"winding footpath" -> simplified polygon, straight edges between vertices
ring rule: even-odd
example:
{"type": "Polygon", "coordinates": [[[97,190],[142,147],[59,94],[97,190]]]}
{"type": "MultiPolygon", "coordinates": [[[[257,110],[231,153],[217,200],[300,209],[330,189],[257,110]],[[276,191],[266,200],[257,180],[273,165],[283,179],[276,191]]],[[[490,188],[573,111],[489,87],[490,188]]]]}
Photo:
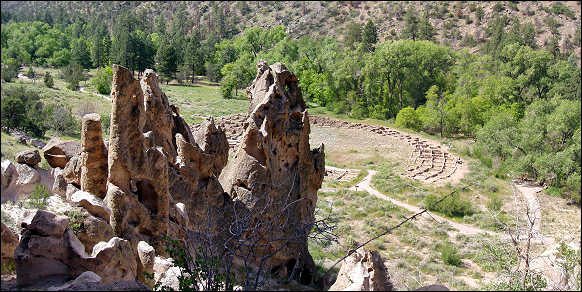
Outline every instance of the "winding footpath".
{"type": "MultiPolygon", "coordinates": [[[[373,170],[368,170],[368,175],[360,182],[354,186],[350,188],[350,190],[359,191],[363,190],[381,199],[389,201],[394,204],[411,212],[416,213],[421,212],[423,209],[417,206],[411,205],[407,203],[388,197],[372,187],[370,184],[372,178],[377,172],[373,170]]],[[[491,235],[499,235],[501,234],[492,231],[484,230],[479,228],[464,224],[453,221],[432,213],[429,215],[440,223],[446,222],[456,229],[461,233],[468,235],[475,235],[479,234],[484,233],[491,235]]]]}

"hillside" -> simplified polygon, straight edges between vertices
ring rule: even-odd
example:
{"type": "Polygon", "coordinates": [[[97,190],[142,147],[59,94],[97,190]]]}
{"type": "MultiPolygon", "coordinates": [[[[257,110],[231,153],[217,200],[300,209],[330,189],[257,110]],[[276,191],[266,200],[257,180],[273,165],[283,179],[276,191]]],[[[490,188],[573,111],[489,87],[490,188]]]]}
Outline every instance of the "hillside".
{"type": "Polygon", "coordinates": [[[57,1],[38,2],[2,1],[2,13],[29,15],[24,17],[42,17],[47,11],[64,11],[59,13],[73,20],[76,15],[96,17],[107,22],[111,28],[116,16],[125,9],[131,9],[153,28],[156,16],[163,15],[169,28],[173,15],[181,11],[185,12],[183,21],[187,22],[187,30],[207,31],[223,24],[225,35],[235,35],[252,26],[269,27],[277,25],[286,25],[290,36],[297,38],[306,35],[311,37],[324,36],[343,39],[350,23],[366,24],[370,19],[376,24],[379,41],[402,38],[407,25],[407,9],[410,5],[416,11],[417,22],[421,22],[426,11],[430,23],[434,28],[436,43],[450,46],[454,49],[466,47],[475,52],[480,50],[480,45],[490,38],[487,29],[498,15],[505,15],[508,19],[505,23],[505,28],[508,32],[514,19],[518,19],[521,24],[533,24],[535,28],[535,43],[542,48],[546,47],[550,42],[553,26],[559,33],[559,46],[564,51],[573,50],[580,60],[580,17],[581,9],[579,1],[513,1],[483,2],[449,1],[429,2],[407,1],[382,2],[370,1],[319,2],[287,2],[269,1],[213,2],[208,1],[182,2],[156,2],[150,1],[128,2],[79,2],[57,1]]]}

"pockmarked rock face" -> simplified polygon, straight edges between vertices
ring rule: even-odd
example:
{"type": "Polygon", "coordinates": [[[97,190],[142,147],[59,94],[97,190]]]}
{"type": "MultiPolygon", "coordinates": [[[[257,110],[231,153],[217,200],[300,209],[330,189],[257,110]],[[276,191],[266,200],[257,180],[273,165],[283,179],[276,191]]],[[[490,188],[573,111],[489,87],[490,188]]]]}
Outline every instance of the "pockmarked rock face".
{"type": "MultiPolygon", "coordinates": [[[[135,80],[128,69],[117,65],[113,67],[112,106],[108,160],[107,194],[104,201],[112,212],[110,222],[116,236],[130,240],[135,248],[140,240],[147,242],[155,248],[157,254],[165,255],[164,235],[169,235],[175,238],[186,239],[190,232],[205,232],[215,235],[221,223],[219,219],[211,223],[211,230],[207,230],[208,210],[220,211],[224,204],[224,193],[217,179],[228,158],[228,146],[224,133],[211,122],[205,129],[201,129],[195,136],[205,143],[203,147],[199,147],[192,132],[178,112],[177,108],[169,104],[168,99],[159,87],[158,76],[151,70],[146,70],[141,80],[135,80]]],[[[216,216],[222,220],[225,216],[216,216]]]]}
{"type": "Polygon", "coordinates": [[[82,122],[81,141],[82,151],[79,158],[81,166],[80,181],[81,190],[88,192],[102,199],[106,194],[107,168],[108,168],[107,151],[102,137],[101,120],[100,115],[93,113],[84,116],[82,122]]]}
{"type": "Polygon", "coordinates": [[[330,287],[329,291],[392,291],[393,287],[382,259],[378,252],[374,251],[366,251],[362,247],[345,259],[342,264],[335,283],[330,287]]]}
{"type": "Polygon", "coordinates": [[[283,275],[290,275],[295,268],[301,283],[309,283],[314,275],[315,267],[307,248],[307,237],[314,220],[314,210],[317,200],[317,191],[321,186],[325,171],[323,145],[314,150],[310,150],[309,139],[310,130],[309,118],[296,76],[280,63],[276,63],[271,66],[261,60],[257,66],[258,71],[255,80],[246,90],[250,103],[245,132],[234,157],[226,166],[220,177],[221,183],[242,214],[246,213],[250,215],[249,224],[261,219],[265,230],[259,230],[257,234],[263,234],[268,245],[263,252],[279,250],[268,262],[272,271],[278,271],[283,275]]]}

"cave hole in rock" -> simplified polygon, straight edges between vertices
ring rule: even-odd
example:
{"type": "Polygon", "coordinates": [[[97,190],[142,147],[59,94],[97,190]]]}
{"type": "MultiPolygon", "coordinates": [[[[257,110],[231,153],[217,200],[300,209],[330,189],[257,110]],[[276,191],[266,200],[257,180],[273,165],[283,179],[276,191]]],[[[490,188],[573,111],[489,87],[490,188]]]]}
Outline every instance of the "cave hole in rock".
{"type": "Polygon", "coordinates": [[[155,190],[153,184],[148,180],[144,179],[140,179],[136,181],[138,200],[141,202],[154,214],[158,214],[158,205],[157,207],[158,196],[155,190]]]}

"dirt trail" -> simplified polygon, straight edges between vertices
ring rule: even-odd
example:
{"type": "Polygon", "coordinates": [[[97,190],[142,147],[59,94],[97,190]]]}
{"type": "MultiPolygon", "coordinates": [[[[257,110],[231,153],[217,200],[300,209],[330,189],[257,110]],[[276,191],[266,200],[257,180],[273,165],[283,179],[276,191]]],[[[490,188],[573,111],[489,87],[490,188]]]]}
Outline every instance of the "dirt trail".
{"type": "Polygon", "coordinates": [[[79,86],[79,90],[82,92],[84,92],[92,94],[103,98],[109,101],[113,100],[111,98],[101,94],[87,91],[86,92],[85,87],[81,86],[79,86]]]}
{"type": "MultiPolygon", "coordinates": [[[[372,187],[370,185],[371,179],[377,172],[373,170],[369,170],[368,175],[360,182],[350,189],[351,190],[362,191],[360,190],[366,191],[371,194],[381,199],[389,201],[398,206],[406,209],[412,212],[417,213],[423,210],[422,208],[403,202],[397,200],[386,196],[372,187]]],[[[491,235],[499,235],[501,234],[491,231],[485,230],[453,221],[431,213],[430,217],[431,216],[437,220],[441,223],[446,222],[463,234],[470,235],[476,235],[481,233],[485,233],[491,235]]]]}

